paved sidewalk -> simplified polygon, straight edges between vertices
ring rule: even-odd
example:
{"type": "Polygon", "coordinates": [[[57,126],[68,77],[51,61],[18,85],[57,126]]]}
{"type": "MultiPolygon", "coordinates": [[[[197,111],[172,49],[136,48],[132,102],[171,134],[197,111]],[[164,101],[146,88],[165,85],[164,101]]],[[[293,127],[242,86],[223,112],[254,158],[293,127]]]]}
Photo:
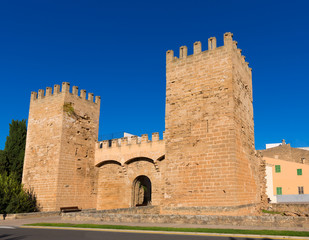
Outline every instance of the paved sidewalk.
{"type": "Polygon", "coordinates": [[[188,228],[210,228],[233,229],[242,229],[263,230],[267,229],[272,230],[280,230],[303,231],[309,231],[309,229],[305,229],[300,227],[291,227],[287,228],[277,227],[268,227],[246,226],[222,225],[204,225],[176,223],[167,224],[153,223],[122,223],[112,222],[90,221],[82,221],[62,220],[60,216],[53,216],[51,217],[39,217],[19,219],[14,219],[0,220],[0,226],[11,226],[18,227],[24,224],[37,223],[72,223],[81,224],[86,223],[90,224],[115,225],[140,226],[152,226],[165,227],[188,228]]]}

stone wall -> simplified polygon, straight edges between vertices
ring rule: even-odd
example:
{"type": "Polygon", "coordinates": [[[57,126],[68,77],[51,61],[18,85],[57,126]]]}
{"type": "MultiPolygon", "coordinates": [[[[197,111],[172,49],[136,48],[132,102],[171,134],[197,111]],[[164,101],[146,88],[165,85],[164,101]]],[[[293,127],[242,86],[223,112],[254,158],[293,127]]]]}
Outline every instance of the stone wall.
{"type": "Polygon", "coordinates": [[[267,187],[266,168],[266,162],[262,157],[262,156],[259,151],[256,151],[256,157],[259,163],[259,175],[258,173],[259,178],[260,202],[257,210],[260,211],[267,208],[269,204],[268,201],[268,196],[266,192],[267,191],[267,187]]]}
{"type": "Polygon", "coordinates": [[[224,36],[224,46],[216,48],[216,38],[210,38],[208,42],[209,50],[203,52],[199,41],[194,44],[194,55],[187,56],[187,47],[181,47],[179,58],[175,57],[173,51],[168,51],[166,57],[166,132],[166,157],[164,175],[165,194],[162,205],[173,207],[206,206],[233,206],[260,203],[259,172],[259,163],[255,156],[254,143],[254,135],[251,70],[241,54],[241,50],[237,49],[236,42],[232,40],[232,34],[227,32],[224,36]]]}
{"type": "Polygon", "coordinates": [[[97,143],[95,153],[95,165],[99,167],[104,164],[108,161],[112,160],[117,162],[122,166],[126,168],[128,164],[127,163],[134,159],[142,157],[150,159],[154,161],[159,161],[164,158],[165,152],[165,144],[164,137],[161,141],[159,138],[159,133],[153,133],[151,141],[147,134],[143,134],[139,143],[136,135],[130,138],[126,137],[119,139],[114,139],[110,140],[112,143],[110,147],[108,140],[97,143]]]}
{"type": "Polygon", "coordinates": [[[125,170],[119,165],[114,162],[107,163],[101,166],[99,170],[98,181],[98,193],[97,208],[98,210],[103,209],[124,208],[133,207],[133,184],[136,178],[140,176],[146,176],[150,179],[151,183],[151,201],[153,205],[159,205],[162,197],[162,193],[161,172],[159,171],[161,162],[157,163],[158,169],[151,160],[144,158],[138,158],[128,163],[128,165],[125,170]]]}
{"type": "Polygon", "coordinates": [[[214,215],[218,215],[216,216],[223,215],[234,216],[243,215],[247,215],[248,213],[252,214],[252,213],[256,214],[259,212],[256,210],[260,208],[259,204],[246,204],[248,205],[227,206],[207,206],[201,207],[197,206],[191,207],[164,207],[164,206],[160,208],[160,214],[165,214],[163,215],[169,214],[176,215],[174,214],[181,215],[209,215],[207,216],[214,215]]]}
{"type": "Polygon", "coordinates": [[[86,100],[86,90],[81,90],[79,97],[78,94],[78,88],[74,86],[71,94],[69,83],[63,83],[61,91],[59,85],[55,85],[53,93],[50,87],[46,88],[46,92],[44,95],[44,90],[39,90],[38,95],[35,91],[31,95],[25,156],[23,174],[23,183],[25,187],[33,189],[37,197],[40,207],[42,211],[50,211],[59,210],[60,207],[73,206],[77,206],[80,208],[94,208],[96,201],[96,185],[94,161],[94,153],[98,132],[100,104],[100,97],[96,97],[96,101],[94,103],[93,94],[89,94],[86,100]]]}
{"type": "Polygon", "coordinates": [[[121,139],[113,139],[111,147],[108,141],[99,142],[97,145],[95,155],[95,164],[98,169],[98,194],[96,207],[98,210],[105,209],[126,208],[134,206],[133,199],[134,192],[133,185],[136,178],[140,176],[146,176],[150,179],[152,192],[151,197],[151,203],[154,205],[159,205],[162,198],[162,185],[161,181],[162,161],[164,161],[165,147],[164,140],[159,140],[159,133],[153,133],[151,141],[147,134],[143,134],[139,143],[136,136],[134,136],[129,139],[125,137],[121,139]]]}
{"type": "Polygon", "coordinates": [[[194,224],[205,225],[206,228],[208,224],[209,225],[234,226],[247,226],[270,227],[278,227],[282,228],[295,227],[309,228],[309,218],[303,217],[270,216],[219,216],[185,215],[173,215],[151,214],[137,214],[101,213],[81,212],[79,213],[68,213],[62,214],[62,220],[87,221],[98,221],[116,223],[162,223],[177,224],[175,223],[194,224]]]}
{"type": "MultiPolygon", "coordinates": [[[[69,93],[69,84],[67,84],[65,98],[64,107],[63,122],[59,168],[58,185],[57,208],[69,206],[77,206],[81,209],[88,209],[96,207],[97,193],[97,170],[94,165],[95,157],[95,148],[98,135],[100,108],[100,97],[97,97],[95,103],[94,101],[92,92],[88,94],[88,99],[86,99],[86,91],[81,89],[81,96],[69,93]],[[66,105],[69,109],[64,109],[66,105]]],[[[63,83],[62,88],[62,92],[65,88],[63,83]]]]}
{"type": "MultiPolygon", "coordinates": [[[[78,212],[82,215],[89,216],[93,214],[159,214],[160,212],[160,207],[158,206],[140,206],[140,207],[120,208],[115,209],[99,210],[90,209],[92,210],[83,210],[82,212],[78,212]]],[[[74,211],[73,213],[62,213],[62,216],[67,216],[67,214],[74,216],[74,211]]]]}
{"type": "Polygon", "coordinates": [[[44,97],[44,90],[39,91],[38,98],[36,92],[32,92],[31,95],[30,107],[28,121],[27,135],[23,173],[23,179],[22,181],[26,188],[32,188],[37,196],[38,201],[42,208],[42,210],[48,211],[55,210],[56,206],[57,186],[57,180],[59,164],[59,156],[61,145],[60,145],[62,130],[62,117],[63,113],[62,106],[64,102],[64,94],[55,94],[58,90],[58,86],[55,86],[53,97],[49,96],[49,87],[46,91],[46,97],[44,97]]]}
{"type": "Polygon", "coordinates": [[[275,204],[270,204],[268,209],[276,212],[280,212],[282,213],[287,212],[291,212],[300,215],[305,215],[309,216],[309,203],[273,203],[275,204]]]}
{"type": "Polygon", "coordinates": [[[57,216],[61,215],[59,211],[52,211],[48,212],[41,212],[25,213],[11,214],[7,214],[5,218],[6,220],[15,219],[22,219],[35,218],[48,217],[57,216]]]}
{"type": "MultiPolygon", "coordinates": [[[[54,89],[39,90],[39,94],[32,93],[30,107],[23,182],[27,188],[33,188],[43,211],[57,210],[61,207],[76,206],[83,209],[87,208],[108,209],[133,207],[141,203],[134,200],[137,196],[133,186],[137,179],[145,176],[151,183],[151,206],[162,206],[160,213],[199,214],[216,214],[223,209],[222,214],[231,215],[258,214],[263,190],[263,177],[259,178],[260,162],[254,151],[254,131],[252,97],[252,81],[251,70],[231,34],[227,32],[224,36],[224,46],[216,47],[216,38],[208,39],[208,50],[203,52],[201,42],[194,43],[194,55],[187,55],[187,47],[181,47],[179,57],[174,57],[173,50],[166,53],[166,135],[162,141],[156,132],[149,141],[148,135],[142,135],[139,143],[137,136],[107,141],[97,143],[100,102],[99,96],[94,103],[93,94],[89,94],[86,100],[86,90],[81,91],[79,96],[77,87],[73,87],[72,94],[68,83],[63,83],[60,92],[60,86],[55,85],[54,89]]],[[[147,186],[137,186],[141,193],[147,192],[147,186]]]]}

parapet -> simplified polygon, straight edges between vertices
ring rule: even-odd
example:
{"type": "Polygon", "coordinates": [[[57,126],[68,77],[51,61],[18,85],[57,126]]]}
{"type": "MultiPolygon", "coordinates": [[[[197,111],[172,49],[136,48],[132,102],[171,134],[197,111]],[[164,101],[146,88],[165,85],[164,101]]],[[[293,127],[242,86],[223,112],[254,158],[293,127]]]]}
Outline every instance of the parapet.
{"type": "Polygon", "coordinates": [[[72,92],[70,92],[70,83],[66,82],[64,82],[63,81],[62,86],[60,91],[60,85],[54,85],[53,92],[51,87],[47,87],[46,90],[45,95],[43,89],[40,89],[37,94],[37,92],[31,92],[31,101],[35,101],[39,99],[44,99],[42,98],[51,97],[60,94],[71,94],[75,96],[85,100],[96,104],[100,104],[100,96],[96,96],[94,102],[94,94],[92,93],[88,93],[88,99],[86,96],[86,90],[81,90],[80,92],[80,96],[78,93],[78,88],[77,86],[73,86],[72,88],[72,92]]]}
{"type": "MultiPolygon", "coordinates": [[[[237,42],[233,40],[233,34],[229,32],[228,32],[224,34],[224,46],[221,46],[227,49],[233,49],[237,51],[237,53],[241,59],[242,63],[247,66],[249,65],[249,63],[245,61],[245,56],[241,55],[241,49],[237,49],[237,42]]],[[[217,47],[217,41],[215,37],[210,37],[208,40],[208,50],[202,51],[202,44],[199,40],[193,44],[193,55],[189,55],[192,56],[199,55],[199,54],[213,51],[214,50],[222,47],[217,47]]],[[[176,57],[173,50],[168,50],[166,53],[166,63],[168,64],[172,62],[177,62],[178,60],[182,60],[188,58],[188,53],[187,55],[188,50],[186,46],[181,46],[179,50],[179,58],[176,57]]],[[[248,67],[251,72],[252,69],[248,67]]]]}
{"type": "Polygon", "coordinates": [[[106,140],[98,142],[97,147],[97,148],[106,149],[111,148],[128,146],[137,145],[151,144],[165,140],[164,139],[164,131],[163,134],[163,138],[161,141],[159,138],[159,133],[158,132],[152,133],[152,139],[150,140],[149,141],[148,134],[142,134],[141,137],[135,136],[136,135],[129,137],[125,137],[114,139],[106,140]]]}

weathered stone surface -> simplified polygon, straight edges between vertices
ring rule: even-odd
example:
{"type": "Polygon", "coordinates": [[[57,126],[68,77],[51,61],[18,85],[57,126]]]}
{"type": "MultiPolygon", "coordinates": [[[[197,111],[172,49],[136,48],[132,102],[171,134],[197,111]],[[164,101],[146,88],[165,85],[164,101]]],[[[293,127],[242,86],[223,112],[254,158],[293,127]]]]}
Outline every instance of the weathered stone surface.
{"type": "Polygon", "coordinates": [[[55,85],[53,94],[45,95],[43,90],[39,91],[39,98],[34,92],[31,96],[25,157],[23,176],[23,182],[25,187],[33,189],[36,194],[42,211],[54,211],[66,206],[78,206],[81,208],[94,208],[96,201],[96,193],[97,187],[96,182],[97,170],[94,165],[95,147],[98,131],[100,104],[99,97],[96,98],[96,103],[78,96],[76,90],[73,94],[69,92],[69,83],[63,83],[61,92],[59,85],[55,85]]]}
{"type": "Polygon", "coordinates": [[[161,141],[158,133],[154,133],[150,140],[148,135],[125,137],[108,141],[97,142],[100,105],[100,98],[93,102],[93,94],[89,94],[86,101],[86,91],[82,89],[78,97],[78,88],[74,86],[71,94],[69,83],[63,83],[61,91],[57,84],[53,91],[48,87],[45,96],[43,90],[31,95],[26,152],[23,179],[24,186],[34,189],[43,211],[59,210],[60,207],[75,206],[84,209],[95,208],[99,210],[106,209],[126,208],[148,204],[159,207],[159,214],[184,214],[233,215],[258,214],[263,200],[264,183],[260,173],[263,169],[260,159],[255,155],[251,71],[232,37],[232,33],[225,33],[224,38],[224,46],[217,47],[216,38],[210,38],[208,42],[209,49],[203,52],[201,42],[194,43],[194,55],[188,55],[187,46],[180,47],[180,58],[175,58],[172,50],[166,53],[166,133],[161,141]]]}
{"type": "Polygon", "coordinates": [[[272,203],[274,204],[269,204],[268,209],[268,210],[276,212],[279,212],[287,216],[296,216],[309,217],[309,203],[272,203]]]}
{"type": "Polygon", "coordinates": [[[62,219],[66,220],[85,221],[97,221],[117,223],[177,223],[194,224],[205,225],[206,228],[208,224],[209,225],[216,225],[241,226],[273,227],[301,227],[305,229],[309,227],[309,218],[299,217],[277,216],[216,216],[194,215],[180,215],[146,214],[129,214],[121,213],[91,212],[80,212],[78,213],[68,213],[62,214],[62,219]]]}
{"type": "Polygon", "coordinates": [[[24,219],[33,218],[44,217],[59,216],[60,214],[60,212],[58,211],[52,211],[48,212],[39,212],[27,213],[9,214],[5,217],[6,220],[15,219],[24,219]]]}
{"type": "Polygon", "coordinates": [[[224,46],[206,51],[200,51],[200,42],[193,46],[197,49],[192,56],[173,57],[173,51],[167,51],[166,82],[166,128],[165,132],[166,156],[164,175],[164,197],[162,204],[174,207],[193,206],[235,206],[247,204],[260,204],[259,171],[259,160],[255,157],[252,94],[252,82],[251,71],[233,40],[231,33],[225,33],[224,38],[224,46]]]}

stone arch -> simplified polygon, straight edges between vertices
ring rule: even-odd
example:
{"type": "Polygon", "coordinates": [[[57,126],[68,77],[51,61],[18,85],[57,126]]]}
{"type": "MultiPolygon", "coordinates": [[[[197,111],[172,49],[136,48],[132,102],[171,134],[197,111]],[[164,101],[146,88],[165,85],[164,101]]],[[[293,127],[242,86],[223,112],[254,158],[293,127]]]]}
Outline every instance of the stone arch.
{"type": "Polygon", "coordinates": [[[110,164],[116,164],[120,166],[121,166],[121,163],[115,160],[106,160],[102,161],[94,166],[98,167],[102,167],[103,165],[110,164]]]}
{"type": "Polygon", "coordinates": [[[134,157],[136,158],[132,158],[126,161],[124,164],[128,165],[134,162],[139,161],[146,161],[151,163],[154,164],[154,160],[150,159],[152,158],[142,157],[134,157]]]}
{"type": "Polygon", "coordinates": [[[125,200],[124,193],[126,188],[125,184],[124,175],[124,170],[120,162],[113,160],[107,160],[103,161],[95,166],[98,167],[97,186],[97,204],[96,208],[99,210],[106,209],[122,208],[129,207],[125,200]]]}
{"type": "Polygon", "coordinates": [[[151,181],[148,177],[144,175],[140,175],[134,179],[132,187],[132,205],[133,207],[140,206],[144,206],[151,205],[152,189],[152,185],[151,181]]]}
{"type": "Polygon", "coordinates": [[[157,160],[157,161],[161,161],[165,159],[165,155],[160,156],[157,160]]]}

